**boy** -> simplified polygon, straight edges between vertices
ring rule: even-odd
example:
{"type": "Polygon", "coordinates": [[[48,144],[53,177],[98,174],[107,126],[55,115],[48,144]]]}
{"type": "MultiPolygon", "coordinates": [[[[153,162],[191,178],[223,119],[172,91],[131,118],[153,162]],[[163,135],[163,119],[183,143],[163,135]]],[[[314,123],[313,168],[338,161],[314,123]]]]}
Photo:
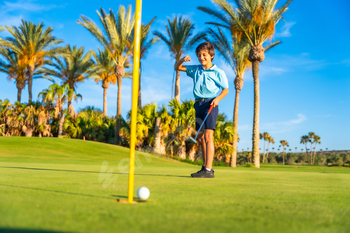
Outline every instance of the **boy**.
{"type": "Polygon", "coordinates": [[[214,178],[214,172],[212,168],[212,164],[214,155],[214,146],[213,135],[215,128],[218,115],[218,107],[219,101],[223,99],[228,93],[228,82],[225,73],[215,65],[211,64],[215,54],[214,46],[209,42],[203,42],[196,49],[196,55],[201,65],[182,66],[183,62],[191,61],[190,57],[186,56],[179,60],[175,65],[175,69],[179,71],[184,71],[187,75],[193,79],[194,85],[193,92],[195,99],[194,107],[196,111],[196,130],[198,130],[206,115],[211,105],[215,105],[212,110],[202,128],[203,131],[199,133],[198,138],[203,150],[203,165],[201,170],[196,173],[191,174],[192,177],[199,178],[214,178]],[[216,96],[221,87],[222,90],[220,95],[216,96]]]}

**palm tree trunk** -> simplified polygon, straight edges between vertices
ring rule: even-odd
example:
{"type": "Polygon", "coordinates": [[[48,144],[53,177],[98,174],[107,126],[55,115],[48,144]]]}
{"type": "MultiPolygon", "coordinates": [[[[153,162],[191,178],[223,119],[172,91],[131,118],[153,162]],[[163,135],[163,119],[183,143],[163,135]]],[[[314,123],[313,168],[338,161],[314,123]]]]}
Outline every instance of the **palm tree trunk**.
{"type": "Polygon", "coordinates": [[[305,142],[306,155],[308,155],[307,146],[307,144],[305,142]]]}
{"type": "Polygon", "coordinates": [[[103,115],[106,116],[107,116],[107,90],[109,86],[109,83],[105,82],[103,82],[102,85],[103,91],[104,89],[103,96],[103,115]]]}
{"type": "Polygon", "coordinates": [[[269,141],[268,146],[266,157],[266,162],[268,162],[268,158],[269,150],[269,146],[270,142],[269,141]]]}
{"type": "Polygon", "coordinates": [[[260,168],[260,162],[259,141],[259,65],[259,61],[256,60],[252,62],[252,68],[254,83],[254,106],[253,127],[253,135],[252,152],[254,160],[254,165],[256,168],[260,168]]]}
{"type": "Polygon", "coordinates": [[[190,148],[188,155],[188,158],[192,161],[194,161],[196,158],[195,159],[196,155],[196,146],[192,145],[190,148]]]}
{"type": "Polygon", "coordinates": [[[264,140],[264,145],[263,158],[262,163],[265,163],[265,138],[264,140]]]}
{"type": "Polygon", "coordinates": [[[239,99],[239,92],[241,91],[236,89],[236,93],[234,106],[233,119],[233,141],[232,146],[233,144],[233,149],[231,157],[230,167],[236,167],[237,159],[237,150],[238,132],[238,117],[239,99]]]}
{"type": "Polygon", "coordinates": [[[61,137],[59,136],[63,136],[62,135],[64,120],[65,116],[63,110],[61,110],[61,114],[59,122],[58,137],[59,138],[61,137]]]}
{"type": "Polygon", "coordinates": [[[175,90],[175,98],[179,104],[180,102],[180,72],[178,71],[176,71],[176,75],[175,90]]]}
{"type": "Polygon", "coordinates": [[[103,96],[103,115],[106,116],[107,116],[107,88],[103,88],[104,91],[103,96]]]}
{"type": "Polygon", "coordinates": [[[183,141],[180,146],[179,146],[177,150],[177,154],[180,159],[186,159],[186,146],[184,141],[183,141]]]}
{"type": "MultiPolygon", "coordinates": [[[[284,158],[285,153],[283,150],[283,165],[285,165],[284,158]]],[[[284,148],[282,149],[284,150],[284,148]]]]}
{"type": "Polygon", "coordinates": [[[161,119],[162,118],[158,117],[157,116],[155,125],[154,140],[154,152],[157,154],[161,154],[160,148],[161,142],[161,119]]]}
{"type": "Polygon", "coordinates": [[[21,102],[21,97],[22,91],[25,85],[24,82],[19,82],[17,81],[16,85],[18,90],[17,97],[17,101],[20,102],[21,102]]]}
{"type": "MultiPolygon", "coordinates": [[[[141,108],[142,107],[141,92],[141,71],[139,74],[139,81],[138,96],[138,108],[141,108]]],[[[141,66],[141,61],[140,63],[140,68],[141,66]]]]}
{"type": "Polygon", "coordinates": [[[121,93],[122,81],[122,77],[120,76],[118,76],[117,81],[118,88],[117,99],[117,115],[116,120],[115,137],[115,143],[116,145],[120,145],[120,139],[119,134],[121,126],[121,93]]]}
{"type": "Polygon", "coordinates": [[[20,102],[21,102],[21,97],[22,89],[18,89],[17,97],[17,101],[20,102]]]}
{"type": "Polygon", "coordinates": [[[29,98],[28,103],[32,102],[32,89],[33,75],[35,67],[34,65],[28,65],[28,88],[29,98]]]}

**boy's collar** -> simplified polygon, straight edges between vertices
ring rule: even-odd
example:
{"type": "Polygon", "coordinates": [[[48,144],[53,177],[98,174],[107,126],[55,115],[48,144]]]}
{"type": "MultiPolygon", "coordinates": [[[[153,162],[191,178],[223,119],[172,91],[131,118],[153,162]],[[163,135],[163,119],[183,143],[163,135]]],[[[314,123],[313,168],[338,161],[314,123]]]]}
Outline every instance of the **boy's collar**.
{"type": "MultiPolygon", "coordinates": [[[[214,64],[209,68],[206,70],[214,70],[215,67],[216,69],[216,65],[214,64]]],[[[203,66],[204,65],[200,65],[201,69],[205,70],[203,66]]]]}

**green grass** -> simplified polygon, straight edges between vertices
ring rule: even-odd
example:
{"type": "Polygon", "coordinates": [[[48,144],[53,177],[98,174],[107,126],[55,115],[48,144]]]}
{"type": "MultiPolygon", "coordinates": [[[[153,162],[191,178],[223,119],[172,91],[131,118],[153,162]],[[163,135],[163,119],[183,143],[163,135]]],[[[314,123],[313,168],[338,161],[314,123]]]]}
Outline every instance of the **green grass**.
{"type": "Polygon", "coordinates": [[[350,232],[350,169],[345,167],[264,165],[259,169],[241,166],[234,169],[227,167],[215,167],[215,179],[190,179],[189,174],[198,170],[199,166],[183,163],[166,158],[151,156],[152,161],[148,162],[142,153],[138,153],[140,161],[135,173],[135,190],[143,185],[150,189],[151,195],[147,203],[125,204],[114,202],[118,198],[127,198],[128,174],[119,174],[118,163],[129,156],[128,149],[94,142],[68,139],[44,138],[0,137],[0,232],[186,232],[350,232]],[[118,175],[116,181],[105,188],[99,178],[101,167],[104,161],[108,161],[108,169],[113,169],[113,176],[118,175]]]}

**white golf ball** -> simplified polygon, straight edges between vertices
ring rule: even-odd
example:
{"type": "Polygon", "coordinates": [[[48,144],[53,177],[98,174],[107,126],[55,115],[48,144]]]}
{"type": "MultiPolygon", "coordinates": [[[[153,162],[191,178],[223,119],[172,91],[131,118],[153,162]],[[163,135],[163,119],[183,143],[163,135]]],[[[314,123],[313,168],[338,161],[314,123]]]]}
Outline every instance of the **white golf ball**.
{"type": "Polygon", "coordinates": [[[144,200],[148,199],[150,195],[150,192],[148,188],[146,187],[140,187],[137,191],[137,195],[139,199],[144,200]]]}

